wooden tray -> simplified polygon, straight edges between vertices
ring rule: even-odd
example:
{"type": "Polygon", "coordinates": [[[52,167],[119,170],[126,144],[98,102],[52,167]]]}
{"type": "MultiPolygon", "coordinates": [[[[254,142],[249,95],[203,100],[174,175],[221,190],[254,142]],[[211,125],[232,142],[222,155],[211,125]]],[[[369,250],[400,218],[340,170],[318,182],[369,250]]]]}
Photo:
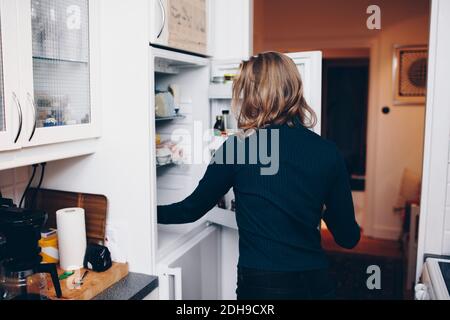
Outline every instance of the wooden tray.
{"type": "MultiPolygon", "coordinates": [[[[54,289],[49,276],[47,277],[48,283],[48,291],[47,296],[53,300],[90,300],[128,275],[128,264],[120,263],[113,263],[112,267],[106,271],[101,273],[97,273],[90,270],[84,279],[83,285],[76,287],[73,283],[83,275],[86,270],[82,269],[69,278],[60,281],[63,297],[60,299],[56,298],[54,289]]],[[[63,274],[63,271],[59,269],[59,274],[63,274]]]]}

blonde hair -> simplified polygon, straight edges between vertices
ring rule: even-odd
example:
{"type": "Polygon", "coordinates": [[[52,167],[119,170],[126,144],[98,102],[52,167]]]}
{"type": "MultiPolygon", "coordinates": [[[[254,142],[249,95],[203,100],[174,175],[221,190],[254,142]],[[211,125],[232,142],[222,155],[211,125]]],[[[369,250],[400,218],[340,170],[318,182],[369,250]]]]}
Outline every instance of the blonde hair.
{"type": "Polygon", "coordinates": [[[302,125],[308,128],[314,127],[317,121],[315,113],[307,103],[303,95],[303,86],[300,74],[295,64],[292,59],[285,55],[277,52],[265,52],[252,57],[247,61],[243,61],[240,67],[240,71],[233,84],[232,104],[233,110],[236,115],[238,126],[241,130],[259,129],[271,124],[279,125],[285,124],[293,127],[298,119],[302,125]]]}

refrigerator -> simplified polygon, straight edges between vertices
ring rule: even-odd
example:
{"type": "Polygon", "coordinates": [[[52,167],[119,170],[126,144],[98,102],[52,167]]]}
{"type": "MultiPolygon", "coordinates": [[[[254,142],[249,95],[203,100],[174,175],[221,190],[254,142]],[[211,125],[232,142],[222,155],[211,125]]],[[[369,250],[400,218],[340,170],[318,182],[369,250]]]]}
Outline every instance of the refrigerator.
{"type": "MultiPolygon", "coordinates": [[[[154,219],[156,220],[157,205],[174,203],[182,200],[192,193],[205,171],[208,164],[207,158],[225,141],[226,137],[215,137],[212,129],[217,116],[224,110],[230,110],[232,90],[232,83],[213,83],[213,79],[229,74],[237,74],[240,64],[240,59],[222,61],[158,47],[150,47],[151,68],[150,79],[151,111],[155,106],[156,93],[169,91],[176,92],[175,104],[179,109],[176,117],[163,118],[151,116],[152,132],[149,143],[156,155],[156,140],[175,144],[177,149],[183,151],[183,161],[161,165],[155,161],[155,179],[151,183],[154,191],[152,205],[154,219]]],[[[216,207],[196,222],[182,225],[160,225],[155,221],[152,234],[154,246],[153,256],[159,281],[159,298],[164,300],[199,299],[236,299],[236,293],[238,250],[238,232],[235,217],[235,212],[231,210],[232,189],[225,197],[225,208],[216,207]]],[[[318,51],[288,53],[295,62],[302,76],[305,98],[317,115],[319,121],[313,130],[320,135],[322,71],[322,53],[318,51]]]]}

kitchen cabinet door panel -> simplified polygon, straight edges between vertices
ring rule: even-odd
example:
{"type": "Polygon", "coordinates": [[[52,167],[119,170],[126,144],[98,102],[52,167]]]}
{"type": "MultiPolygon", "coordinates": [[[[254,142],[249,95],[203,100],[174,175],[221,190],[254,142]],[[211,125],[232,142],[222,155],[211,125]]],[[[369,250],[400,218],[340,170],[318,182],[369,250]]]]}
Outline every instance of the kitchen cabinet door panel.
{"type": "Polygon", "coordinates": [[[27,116],[25,120],[26,136],[25,146],[32,146],[97,137],[99,133],[99,103],[98,63],[99,57],[97,36],[98,32],[98,0],[21,0],[19,20],[22,40],[21,45],[21,67],[23,78],[23,87],[21,91],[21,100],[27,107],[27,116]]]}
{"type": "Polygon", "coordinates": [[[21,120],[23,119],[23,113],[22,106],[17,98],[19,87],[18,72],[18,61],[17,18],[16,14],[17,8],[15,0],[1,0],[0,3],[0,151],[12,150],[20,148],[19,142],[22,132],[21,120]]]}
{"type": "Polygon", "coordinates": [[[151,20],[150,27],[150,43],[201,54],[206,55],[208,50],[208,35],[209,13],[208,0],[151,0],[150,11],[151,20]]]}
{"type": "Polygon", "coordinates": [[[253,0],[212,0],[210,2],[209,15],[210,13],[209,40],[210,54],[216,59],[224,60],[235,59],[245,59],[253,53],[252,43],[253,35],[252,29],[253,27],[253,0]]]}
{"type": "Polygon", "coordinates": [[[89,31],[88,0],[32,0],[32,30],[33,70],[34,98],[38,112],[36,122],[37,129],[48,126],[64,126],[89,123],[91,115],[90,94],[89,31]]]}
{"type": "Polygon", "coordinates": [[[168,0],[169,4],[168,21],[168,42],[169,46],[203,54],[207,53],[207,0],[168,0]]]}

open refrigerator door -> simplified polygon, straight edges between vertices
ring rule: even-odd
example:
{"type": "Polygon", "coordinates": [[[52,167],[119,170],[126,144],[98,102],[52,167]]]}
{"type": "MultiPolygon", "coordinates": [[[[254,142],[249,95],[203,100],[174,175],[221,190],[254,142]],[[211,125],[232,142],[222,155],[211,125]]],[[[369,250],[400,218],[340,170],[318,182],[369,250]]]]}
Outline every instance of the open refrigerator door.
{"type": "MultiPolygon", "coordinates": [[[[162,109],[179,110],[165,115],[176,118],[158,122],[155,116],[156,145],[157,167],[157,179],[156,184],[158,204],[168,204],[180,201],[192,193],[204,173],[213,153],[222,145],[229,136],[238,133],[236,121],[232,114],[232,81],[239,71],[241,60],[212,61],[208,59],[175,52],[152,48],[153,61],[155,65],[154,90],[155,96],[162,93],[166,95],[172,91],[174,106],[162,109]],[[166,161],[172,165],[160,165],[166,161]],[[164,159],[169,155],[171,160],[164,159]],[[177,162],[171,161],[175,157],[177,162]]],[[[156,256],[157,268],[160,278],[160,299],[235,299],[238,256],[238,233],[234,208],[234,194],[231,189],[211,211],[198,221],[183,225],[158,225],[156,239],[158,249],[156,256]],[[205,287],[205,283],[211,284],[205,287]]],[[[321,107],[321,70],[322,56],[321,52],[305,52],[289,54],[298,67],[303,79],[306,100],[316,112],[320,121],[321,107]]],[[[320,134],[320,122],[313,130],[320,134]]]]}

